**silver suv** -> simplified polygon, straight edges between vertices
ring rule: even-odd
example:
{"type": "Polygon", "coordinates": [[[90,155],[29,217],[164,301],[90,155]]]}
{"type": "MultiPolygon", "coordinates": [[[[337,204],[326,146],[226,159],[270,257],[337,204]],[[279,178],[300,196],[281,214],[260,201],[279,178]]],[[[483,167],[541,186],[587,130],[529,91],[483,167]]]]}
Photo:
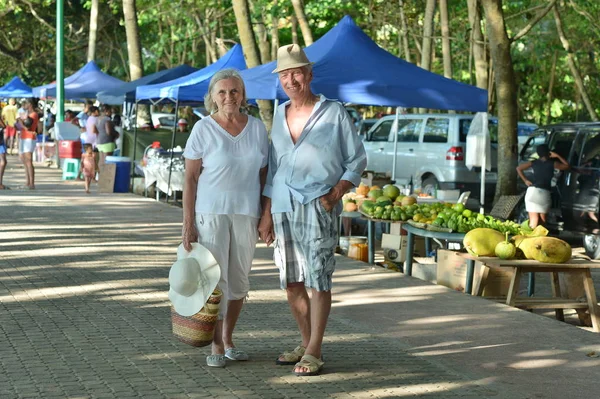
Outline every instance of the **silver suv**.
{"type": "MultiPolygon", "coordinates": [[[[432,193],[436,187],[440,189],[459,189],[463,191],[471,191],[471,196],[477,198],[479,191],[480,173],[474,169],[470,170],[465,166],[466,139],[473,115],[451,114],[400,114],[397,125],[395,115],[383,117],[370,129],[364,142],[368,161],[367,170],[391,175],[394,153],[394,132],[398,134],[396,171],[395,175],[397,184],[407,184],[412,178],[415,183],[421,182],[423,192],[432,193]]],[[[497,179],[497,118],[491,117],[488,122],[492,144],[492,170],[486,173],[486,195],[493,196],[497,179]]],[[[519,130],[523,130],[523,135],[533,131],[536,126],[532,124],[519,123],[519,130]]]]}

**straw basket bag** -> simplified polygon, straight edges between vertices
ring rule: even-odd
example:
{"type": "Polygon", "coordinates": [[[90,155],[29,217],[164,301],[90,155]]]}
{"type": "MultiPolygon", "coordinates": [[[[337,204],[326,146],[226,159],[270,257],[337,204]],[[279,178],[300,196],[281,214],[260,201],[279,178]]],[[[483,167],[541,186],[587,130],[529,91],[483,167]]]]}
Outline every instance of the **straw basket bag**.
{"type": "Polygon", "coordinates": [[[172,306],[171,308],[172,330],[175,337],[183,343],[196,347],[208,346],[212,343],[216,324],[218,318],[219,308],[222,296],[222,292],[216,288],[202,309],[197,313],[188,317],[178,314],[172,306]]]}

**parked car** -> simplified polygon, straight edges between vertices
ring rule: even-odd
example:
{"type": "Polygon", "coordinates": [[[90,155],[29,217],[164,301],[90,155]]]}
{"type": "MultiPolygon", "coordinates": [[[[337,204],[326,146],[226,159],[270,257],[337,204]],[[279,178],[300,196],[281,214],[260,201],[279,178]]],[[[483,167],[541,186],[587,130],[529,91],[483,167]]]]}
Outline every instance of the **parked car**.
{"type": "MultiPolygon", "coordinates": [[[[552,207],[547,219],[549,228],[583,235],[584,248],[589,256],[595,259],[600,259],[600,226],[598,222],[600,187],[600,122],[582,122],[580,123],[565,123],[543,126],[536,130],[526,142],[520,154],[520,162],[527,162],[537,158],[536,149],[537,145],[545,143],[549,145],[550,150],[564,157],[570,164],[570,169],[563,172],[555,171],[552,190],[552,207]]],[[[520,209],[521,219],[525,219],[527,214],[523,203],[520,209]]],[[[521,191],[526,190],[523,184],[521,191]]]]}
{"type": "MultiPolygon", "coordinates": [[[[386,116],[377,121],[368,133],[364,143],[368,161],[367,170],[391,175],[393,158],[397,155],[395,179],[398,184],[407,184],[411,179],[416,183],[420,182],[423,192],[432,193],[437,189],[458,189],[462,191],[471,191],[471,196],[478,199],[481,175],[480,171],[468,169],[465,164],[466,139],[473,115],[461,114],[400,114],[396,125],[396,115],[386,116]],[[397,153],[394,153],[394,132],[398,134],[397,153]]],[[[486,173],[486,196],[493,197],[497,178],[497,118],[491,117],[488,122],[492,145],[491,162],[492,170],[486,173]]]]}
{"type": "Polygon", "coordinates": [[[367,133],[378,120],[379,119],[362,119],[359,124],[357,131],[360,137],[366,137],[367,133]]]}

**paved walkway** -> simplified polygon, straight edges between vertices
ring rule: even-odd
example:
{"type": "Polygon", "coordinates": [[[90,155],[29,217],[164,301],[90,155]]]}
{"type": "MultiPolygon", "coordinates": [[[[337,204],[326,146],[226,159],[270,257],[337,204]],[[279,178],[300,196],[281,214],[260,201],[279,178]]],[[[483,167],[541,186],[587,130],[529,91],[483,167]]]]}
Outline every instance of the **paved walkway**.
{"type": "MultiPolygon", "coordinates": [[[[600,353],[600,335],[545,317],[469,296],[413,278],[339,257],[334,282],[334,303],[324,345],[325,373],[308,379],[292,376],[290,367],[275,366],[274,360],[280,351],[293,348],[299,340],[272,262],[272,250],[259,244],[251,277],[252,290],[236,330],[236,345],[249,351],[252,357],[250,362],[230,362],[225,369],[211,369],[204,364],[208,348],[191,348],[171,338],[167,278],[179,240],[181,209],[129,194],[98,194],[94,185],[91,196],[84,193],[82,182],[61,182],[58,170],[38,168],[36,191],[12,190],[0,193],[0,398],[308,398],[400,398],[417,396],[427,398],[587,398],[597,396],[600,373],[600,358],[587,356],[592,352],[600,353]]],[[[12,156],[4,183],[16,188],[23,173],[12,156]]]]}

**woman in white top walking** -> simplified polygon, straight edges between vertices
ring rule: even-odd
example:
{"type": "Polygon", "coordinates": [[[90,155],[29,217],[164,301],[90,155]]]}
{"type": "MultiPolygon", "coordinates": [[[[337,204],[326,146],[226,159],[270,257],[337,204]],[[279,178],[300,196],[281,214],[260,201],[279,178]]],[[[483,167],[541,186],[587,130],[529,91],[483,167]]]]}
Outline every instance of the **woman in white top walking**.
{"type": "Polygon", "coordinates": [[[205,100],[205,106],[212,115],[197,122],[194,126],[185,147],[185,182],[183,196],[183,221],[182,238],[185,249],[191,251],[191,243],[198,242],[211,251],[221,267],[221,277],[218,287],[224,293],[212,347],[212,354],[207,357],[207,366],[225,367],[225,358],[232,360],[248,360],[248,354],[234,346],[232,337],[233,331],[249,289],[249,274],[258,237],[257,227],[261,212],[260,199],[266,177],[268,157],[268,140],[266,128],[260,120],[240,112],[246,104],[245,86],[237,70],[227,69],[216,73],[211,80],[205,100]]]}

